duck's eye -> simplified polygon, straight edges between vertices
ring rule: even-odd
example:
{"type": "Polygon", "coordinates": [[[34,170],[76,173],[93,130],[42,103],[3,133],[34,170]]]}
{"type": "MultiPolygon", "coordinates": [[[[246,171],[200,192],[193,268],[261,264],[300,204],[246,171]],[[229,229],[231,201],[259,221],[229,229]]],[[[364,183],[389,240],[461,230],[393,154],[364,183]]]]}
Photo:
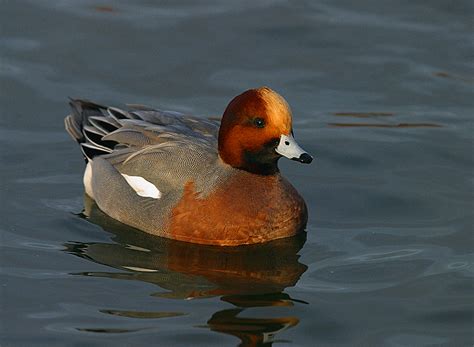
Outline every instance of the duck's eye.
{"type": "Polygon", "coordinates": [[[265,122],[264,119],[260,118],[255,118],[254,121],[254,125],[259,128],[263,128],[265,126],[265,122]]]}

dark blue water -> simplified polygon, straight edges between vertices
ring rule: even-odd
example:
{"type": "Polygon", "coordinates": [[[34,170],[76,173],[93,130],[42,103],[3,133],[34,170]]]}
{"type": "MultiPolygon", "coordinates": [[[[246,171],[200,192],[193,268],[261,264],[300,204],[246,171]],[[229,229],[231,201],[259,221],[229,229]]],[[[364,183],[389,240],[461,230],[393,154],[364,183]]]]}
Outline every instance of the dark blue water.
{"type": "Polygon", "coordinates": [[[297,1],[186,2],[37,0],[0,2],[0,88],[1,244],[0,345],[5,346],[143,346],[153,344],[168,346],[234,346],[241,345],[322,346],[471,346],[473,342],[473,152],[474,74],[472,28],[473,6],[470,1],[297,1]],[[147,236],[110,220],[83,198],[82,175],[84,164],[78,148],[63,130],[63,116],[68,112],[67,97],[83,97],[111,104],[138,103],[201,115],[220,115],[231,98],[244,90],[266,84],[285,96],[293,109],[297,141],[317,158],[310,167],[282,160],[282,171],[306,198],[310,212],[307,237],[250,248],[221,250],[180,244],[147,236]]]}

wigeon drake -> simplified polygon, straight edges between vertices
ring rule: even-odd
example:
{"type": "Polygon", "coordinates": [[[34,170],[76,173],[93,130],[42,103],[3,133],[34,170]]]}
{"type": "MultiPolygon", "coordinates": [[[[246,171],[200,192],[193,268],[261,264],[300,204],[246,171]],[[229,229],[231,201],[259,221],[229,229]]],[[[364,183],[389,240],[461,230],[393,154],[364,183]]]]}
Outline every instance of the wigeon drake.
{"type": "Polygon", "coordinates": [[[129,105],[130,111],[104,106],[84,100],[71,100],[72,114],[65,118],[65,128],[80,145],[87,163],[84,176],[85,191],[96,203],[99,208],[114,219],[154,235],[188,242],[213,245],[230,246],[259,243],[295,235],[305,228],[307,220],[307,205],[293,186],[280,174],[277,163],[281,156],[304,163],[310,163],[313,158],[298,145],[293,137],[291,111],[283,97],[266,87],[246,91],[233,99],[226,108],[219,127],[219,122],[167,111],[161,111],[137,105],[129,105]]]}

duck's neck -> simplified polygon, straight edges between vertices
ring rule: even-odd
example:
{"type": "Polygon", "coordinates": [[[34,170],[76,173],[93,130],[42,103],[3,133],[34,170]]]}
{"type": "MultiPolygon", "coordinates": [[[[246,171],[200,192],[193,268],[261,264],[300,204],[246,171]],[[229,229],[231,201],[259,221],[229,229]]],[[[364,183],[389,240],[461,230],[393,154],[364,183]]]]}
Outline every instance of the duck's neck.
{"type": "Polygon", "coordinates": [[[242,170],[247,172],[253,174],[264,176],[276,175],[280,172],[278,166],[278,158],[272,161],[264,162],[259,161],[259,158],[254,156],[253,153],[248,152],[244,154],[244,160],[240,161],[237,165],[232,165],[228,163],[219,155],[219,160],[225,165],[231,166],[232,168],[242,170]]]}
{"type": "Polygon", "coordinates": [[[273,175],[278,173],[279,169],[277,164],[278,158],[274,160],[263,162],[259,160],[260,158],[253,153],[247,152],[244,155],[245,159],[243,167],[239,168],[251,173],[261,175],[273,175]]]}

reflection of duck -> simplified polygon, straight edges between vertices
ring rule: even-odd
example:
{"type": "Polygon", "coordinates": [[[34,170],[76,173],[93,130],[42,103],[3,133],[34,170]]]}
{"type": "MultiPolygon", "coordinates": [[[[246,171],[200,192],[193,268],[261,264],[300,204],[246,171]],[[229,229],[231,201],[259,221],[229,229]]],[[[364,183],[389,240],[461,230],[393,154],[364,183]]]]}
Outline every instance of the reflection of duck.
{"type": "MultiPolygon", "coordinates": [[[[305,232],[296,237],[277,240],[265,244],[235,247],[204,246],[155,237],[123,225],[102,213],[90,199],[85,197],[85,214],[88,219],[114,234],[113,239],[116,243],[83,243],[73,242],[66,244],[67,251],[75,255],[124,271],[120,272],[88,272],[80,274],[89,276],[142,281],[155,284],[169,292],[153,294],[157,296],[178,299],[184,299],[214,296],[220,296],[222,300],[241,308],[216,312],[207,323],[211,330],[231,334],[238,337],[247,345],[270,342],[274,333],[297,324],[299,319],[293,317],[260,319],[236,317],[244,308],[264,306],[291,306],[295,301],[282,291],[295,284],[307,267],[299,262],[297,253],[305,242],[305,232]]],[[[143,313],[109,310],[101,310],[105,313],[130,317],[151,318],[165,316],[161,313],[143,313]]]]}
{"type": "Polygon", "coordinates": [[[242,346],[271,346],[274,341],[276,334],[298,324],[299,320],[294,317],[272,318],[265,319],[259,318],[240,318],[236,316],[244,310],[241,309],[230,309],[220,311],[214,314],[208,322],[208,325],[211,330],[236,336],[242,340],[242,346]]]}
{"type": "Polygon", "coordinates": [[[84,178],[85,192],[95,200],[100,208],[110,216],[124,223],[154,235],[201,244],[228,246],[259,243],[292,236],[304,229],[307,221],[307,210],[305,202],[295,189],[279,172],[278,161],[282,156],[304,163],[311,163],[312,157],[299,147],[293,136],[291,111],[285,100],[271,89],[264,87],[246,91],[232,100],[224,112],[221,123],[171,112],[165,112],[142,107],[129,111],[112,108],[81,100],[71,100],[72,114],[65,118],[66,129],[80,145],[87,162],[84,178]]]}

